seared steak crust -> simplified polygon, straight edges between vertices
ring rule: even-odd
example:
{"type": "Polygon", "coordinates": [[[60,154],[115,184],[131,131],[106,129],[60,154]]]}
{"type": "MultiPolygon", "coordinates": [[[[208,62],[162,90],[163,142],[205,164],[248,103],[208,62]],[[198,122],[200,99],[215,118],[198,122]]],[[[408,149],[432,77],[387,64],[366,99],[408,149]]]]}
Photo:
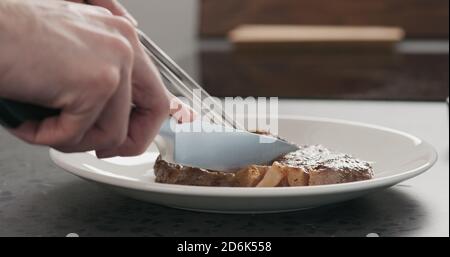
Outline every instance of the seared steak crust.
{"type": "Polygon", "coordinates": [[[198,168],[186,167],[181,165],[168,163],[159,157],[156,162],[154,168],[157,182],[161,183],[198,186],[235,187],[257,187],[308,186],[345,183],[366,180],[373,178],[373,171],[370,163],[355,158],[346,154],[336,153],[329,150],[322,146],[302,146],[296,151],[285,155],[275,160],[271,166],[261,166],[253,165],[237,171],[223,172],[212,171],[198,168]]]}
{"type": "Polygon", "coordinates": [[[347,154],[333,152],[322,146],[318,145],[311,146],[301,146],[299,150],[288,154],[276,160],[282,165],[295,168],[302,167],[309,176],[309,181],[308,185],[319,185],[345,183],[366,180],[373,178],[373,170],[370,163],[368,162],[357,159],[347,154]]]}
{"type": "Polygon", "coordinates": [[[255,187],[259,181],[261,181],[268,167],[258,166],[250,166],[238,171],[232,172],[223,172],[211,171],[204,169],[188,167],[176,164],[172,164],[165,161],[158,157],[154,167],[156,182],[160,183],[184,185],[205,186],[228,187],[255,187]]]}

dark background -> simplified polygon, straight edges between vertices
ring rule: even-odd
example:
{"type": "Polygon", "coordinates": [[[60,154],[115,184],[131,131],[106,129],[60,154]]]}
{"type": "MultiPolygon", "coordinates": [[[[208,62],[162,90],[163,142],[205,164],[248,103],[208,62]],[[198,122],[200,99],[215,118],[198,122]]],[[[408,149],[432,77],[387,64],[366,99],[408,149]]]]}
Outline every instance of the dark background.
{"type": "Polygon", "coordinates": [[[412,100],[443,101],[448,95],[448,52],[430,52],[433,48],[431,41],[448,41],[448,24],[449,0],[346,0],[333,1],[325,0],[226,0],[202,0],[200,8],[200,37],[205,39],[218,38],[224,39],[229,31],[242,24],[276,24],[321,25],[394,26],[405,29],[407,41],[399,45],[392,51],[360,51],[356,49],[329,48],[325,47],[311,50],[297,48],[284,49],[263,48],[250,51],[233,51],[231,47],[217,51],[201,51],[202,83],[211,94],[219,96],[277,96],[285,98],[371,99],[378,100],[412,100]],[[408,50],[402,46],[411,42],[424,46],[421,51],[408,50]]]}

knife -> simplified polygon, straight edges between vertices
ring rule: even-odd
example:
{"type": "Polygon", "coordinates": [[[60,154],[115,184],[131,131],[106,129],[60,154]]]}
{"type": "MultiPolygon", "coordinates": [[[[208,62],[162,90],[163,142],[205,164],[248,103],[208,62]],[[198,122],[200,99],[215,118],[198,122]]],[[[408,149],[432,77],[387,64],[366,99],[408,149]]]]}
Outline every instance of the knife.
{"type": "Polygon", "coordinates": [[[190,167],[202,168],[214,171],[233,171],[240,168],[255,164],[262,165],[268,164],[283,154],[298,150],[298,146],[281,139],[268,135],[255,134],[247,131],[230,128],[225,128],[221,125],[210,123],[198,119],[190,123],[179,124],[173,119],[169,119],[164,122],[158,135],[154,141],[158,148],[163,159],[168,162],[184,165],[190,167]],[[194,128],[198,128],[197,132],[194,128]]]}
{"type": "Polygon", "coordinates": [[[31,104],[23,103],[16,101],[9,100],[0,98],[0,125],[9,128],[13,129],[19,127],[23,122],[28,121],[40,121],[46,118],[59,115],[60,114],[60,110],[48,108],[31,104]]]}

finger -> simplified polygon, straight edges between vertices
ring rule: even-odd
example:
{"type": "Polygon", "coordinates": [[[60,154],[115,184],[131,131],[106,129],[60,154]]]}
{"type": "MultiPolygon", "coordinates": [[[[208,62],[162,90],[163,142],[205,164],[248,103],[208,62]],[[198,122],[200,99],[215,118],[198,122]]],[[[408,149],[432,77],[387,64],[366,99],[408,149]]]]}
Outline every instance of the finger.
{"type": "Polygon", "coordinates": [[[159,131],[161,124],[169,116],[169,100],[164,87],[162,81],[156,68],[144,53],[143,49],[140,49],[133,70],[133,80],[134,80],[132,93],[133,101],[135,107],[132,111],[129,125],[127,138],[123,145],[116,149],[104,151],[100,151],[96,153],[104,158],[115,156],[133,156],[143,153],[148,147],[159,131]]]}
{"type": "Polygon", "coordinates": [[[97,151],[97,156],[100,158],[107,158],[117,156],[135,156],[143,153],[148,147],[151,143],[153,139],[157,134],[159,132],[160,126],[164,119],[161,118],[160,112],[153,110],[133,109],[130,119],[130,123],[127,138],[123,144],[118,148],[109,150],[97,151]]]}
{"type": "Polygon", "coordinates": [[[80,152],[94,150],[101,150],[114,148],[120,146],[126,139],[128,132],[128,126],[131,107],[131,65],[127,65],[128,67],[122,72],[120,85],[117,90],[108,102],[97,120],[94,126],[87,131],[81,141],[74,146],[62,147],[58,149],[67,152],[80,152]]]}
{"type": "Polygon", "coordinates": [[[18,128],[10,131],[23,140],[31,144],[46,145],[54,147],[71,144],[76,144],[80,141],[84,134],[93,123],[100,112],[95,110],[91,112],[80,114],[72,114],[64,111],[57,117],[48,118],[41,122],[26,122],[18,128]]]}

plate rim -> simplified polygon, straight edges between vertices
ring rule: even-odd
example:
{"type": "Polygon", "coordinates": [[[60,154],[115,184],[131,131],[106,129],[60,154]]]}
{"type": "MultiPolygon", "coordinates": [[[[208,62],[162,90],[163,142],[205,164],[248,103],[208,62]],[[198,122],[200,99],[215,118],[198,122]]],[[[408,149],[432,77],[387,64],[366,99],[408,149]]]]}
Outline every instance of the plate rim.
{"type": "MultiPolygon", "coordinates": [[[[344,193],[363,190],[369,190],[378,188],[391,186],[420,175],[433,167],[438,160],[439,156],[435,148],[428,142],[406,132],[382,126],[359,122],[340,119],[295,115],[279,115],[278,119],[298,120],[333,123],[363,127],[380,130],[400,135],[411,139],[426,148],[430,150],[431,157],[428,163],[411,170],[397,174],[369,180],[339,184],[325,185],[302,187],[288,187],[256,188],[234,187],[216,187],[194,186],[165,184],[153,182],[146,183],[113,178],[79,168],[73,167],[63,161],[59,156],[70,155],[58,151],[54,149],[49,150],[51,160],[58,166],[70,173],[81,178],[107,185],[126,189],[156,193],[192,196],[215,197],[283,197],[299,195],[305,196],[312,195],[318,195],[334,193],[344,193]]],[[[78,154],[89,154],[86,152],[78,154]]]]}

